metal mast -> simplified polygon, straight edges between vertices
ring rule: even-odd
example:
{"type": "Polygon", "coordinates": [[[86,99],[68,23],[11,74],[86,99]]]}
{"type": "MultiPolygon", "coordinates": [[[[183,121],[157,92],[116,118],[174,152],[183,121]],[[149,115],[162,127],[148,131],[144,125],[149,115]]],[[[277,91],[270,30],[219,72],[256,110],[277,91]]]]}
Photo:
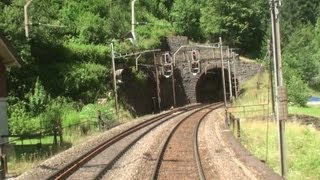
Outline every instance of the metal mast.
{"type": "Polygon", "coordinates": [[[287,118],[288,110],[287,105],[287,101],[286,90],[283,82],[282,67],[281,51],[280,28],[280,18],[279,8],[282,3],[278,0],[270,0],[271,12],[272,31],[273,45],[273,55],[275,75],[275,96],[276,100],[275,106],[276,104],[276,110],[275,114],[278,125],[279,137],[279,147],[280,159],[281,171],[281,175],[285,178],[287,174],[286,154],[285,149],[285,121],[287,118]]]}

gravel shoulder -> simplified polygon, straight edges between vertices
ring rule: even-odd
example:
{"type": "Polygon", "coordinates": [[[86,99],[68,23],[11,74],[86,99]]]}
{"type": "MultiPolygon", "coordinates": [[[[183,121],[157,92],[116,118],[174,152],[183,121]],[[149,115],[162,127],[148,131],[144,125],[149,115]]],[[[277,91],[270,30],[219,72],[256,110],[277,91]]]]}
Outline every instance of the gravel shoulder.
{"type": "MultiPolygon", "coordinates": [[[[160,114],[155,115],[147,115],[136,119],[126,123],[122,124],[102,133],[92,137],[88,139],[83,143],[79,144],[48,159],[19,176],[15,178],[9,178],[12,179],[22,180],[39,179],[43,179],[49,175],[62,167],[78,158],[80,154],[84,154],[94,147],[105,141],[130,128],[144,121],[160,114]]],[[[162,112],[162,114],[167,112],[162,112]]]]}
{"type": "Polygon", "coordinates": [[[224,111],[225,110],[221,109],[208,115],[206,119],[200,128],[200,132],[199,136],[200,142],[202,149],[207,149],[208,153],[207,154],[206,161],[214,171],[208,174],[209,178],[206,179],[212,179],[209,177],[214,177],[214,179],[268,179],[273,180],[282,179],[279,175],[272,171],[272,169],[267,166],[255,157],[234,137],[229,128],[225,125],[224,118],[224,111]]]}

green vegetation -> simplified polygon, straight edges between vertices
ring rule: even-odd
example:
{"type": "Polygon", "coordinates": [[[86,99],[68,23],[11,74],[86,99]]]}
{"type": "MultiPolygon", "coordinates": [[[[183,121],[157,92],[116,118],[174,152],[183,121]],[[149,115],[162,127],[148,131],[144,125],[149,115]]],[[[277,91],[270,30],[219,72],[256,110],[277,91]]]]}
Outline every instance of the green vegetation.
{"type": "Polygon", "coordinates": [[[241,85],[241,91],[243,92],[233,105],[248,105],[263,104],[267,104],[269,98],[271,102],[271,95],[270,90],[271,86],[270,82],[270,78],[269,73],[264,72],[257,75],[253,77],[241,85]],[[265,83],[260,83],[263,82],[265,83]]]}
{"type": "MultiPolygon", "coordinates": [[[[286,131],[285,135],[286,139],[287,159],[288,165],[288,179],[319,179],[320,175],[319,171],[320,163],[319,158],[320,154],[319,150],[320,142],[320,132],[311,126],[306,126],[296,123],[286,122],[286,131]]],[[[241,121],[241,141],[250,152],[260,159],[266,161],[267,165],[274,169],[278,174],[280,170],[278,144],[278,128],[277,124],[271,121],[262,121],[262,116],[261,112],[256,112],[247,116],[255,116],[254,120],[248,120],[248,117],[244,117],[241,121]]],[[[268,96],[269,84],[269,74],[267,73],[257,75],[246,82],[242,86],[244,93],[236,100],[235,105],[241,106],[242,105],[247,105],[267,103],[268,96]],[[257,82],[261,82],[261,83],[258,89],[257,82]]],[[[305,107],[289,106],[289,113],[309,115],[319,117],[319,107],[305,107]]],[[[240,108],[236,110],[242,110],[240,108]]]]}
{"type": "MultiPolygon", "coordinates": [[[[126,38],[130,28],[130,0],[123,1],[99,0],[92,1],[62,0],[41,1],[37,0],[32,2],[29,8],[29,19],[33,24],[42,23],[38,25],[30,26],[30,39],[24,38],[23,15],[24,0],[8,0],[0,2],[0,32],[9,38],[23,59],[24,63],[21,69],[9,71],[9,85],[10,105],[22,107],[20,121],[36,117],[57,97],[64,97],[69,104],[81,101],[85,104],[93,103],[99,98],[104,97],[111,92],[110,50],[108,45],[111,41],[115,42],[115,48],[117,53],[149,48],[154,48],[159,45],[164,36],[177,35],[184,35],[197,42],[216,42],[219,36],[223,37],[225,44],[238,47],[241,54],[257,58],[264,56],[265,52],[266,41],[269,37],[270,22],[268,1],[260,0],[239,1],[231,0],[207,0],[199,2],[194,0],[159,1],[139,0],[136,4],[136,16],[137,22],[148,22],[144,24],[135,26],[138,40],[134,47],[126,38]]],[[[283,48],[285,69],[284,73],[288,87],[289,101],[303,107],[309,93],[305,89],[309,86],[315,89],[319,89],[319,43],[320,35],[318,17],[319,2],[314,0],[300,1],[298,11],[292,11],[292,4],[297,4],[296,0],[289,0],[284,3],[283,12],[283,26],[282,31],[284,39],[283,48]],[[310,12],[310,8],[315,11],[310,12]]],[[[124,64],[130,66],[130,61],[120,60],[124,64]]]]}
{"type": "Polygon", "coordinates": [[[52,156],[53,155],[69,148],[72,146],[82,143],[91,137],[97,135],[99,132],[96,127],[91,126],[91,128],[86,135],[82,134],[80,128],[75,127],[64,136],[64,142],[62,146],[58,147],[53,145],[53,136],[45,136],[41,138],[41,146],[39,145],[40,139],[25,139],[22,144],[22,140],[14,140],[15,144],[11,147],[13,148],[9,155],[9,160],[8,165],[9,173],[14,175],[18,175],[26,171],[52,156]]]}
{"type": "MultiPolygon", "coordinates": [[[[111,78],[111,64],[109,43],[114,42],[116,54],[152,48],[158,48],[165,36],[178,35],[188,36],[193,42],[210,43],[215,43],[221,35],[225,45],[239,48],[239,54],[252,58],[259,58],[264,57],[267,51],[267,42],[270,38],[270,14],[268,1],[262,0],[140,0],[136,1],[136,19],[140,24],[136,26],[137,42],[133,45],[127,38],[130,30],[131,22],[130,0],[33,0],[29,7],[30,33],[30,39],[25,38],[23,10],[25,0],[2,0],[0,4],[0,33],[5,35],[12,43],[23,60],[22,68],[10,70],[8,74],[10,133],[17,135],[37,134],[43,131],[58,134],[65,134],[69,132],[59,132],[56,127],[62,127],[94,120],[97,116],[97,111],[101,112],[102,119],[107,122],[107,127],[119,123],[114,120],[114,107],[111,78]],[[108,102],[103,105],[96,105],[98,98],[105,98],[108,102]]],[[[320,91],[320,16],[319,12],[320,0],[286,0],[281,8],[282,18],[282,24],[284,75],[287,85],[290,104],[300,107],[305,105],[308,96],[320,91]]],[[[247,101],[264,92],[269,86],[256,84],[244,87],[248,94],[243,95],[243,101],[247,101]],[[258,86],[262,86],[255,92],[248,91],[258,86]]],[[[143,72],[133,71],[135,79],[138,83],[143,84],[147,77],[143,72]]],[[[131,117],[126,108],[126,98],[120,97],[122,112],[127,117],[131,117]]],[[[121,63],[125,68],[133,65],[131,59],[119,59],[117,63],[121,63]]],[[[263,99],[257,99],[254,103],[267,102],[266,93],[263,99]]],[[[267,80],[267,75],[263,75],[260,82],[267,80]]],[[[241,99],[236,102],[241,105],[241,99]]]]}
{"type": "Polygon", "coordinates": [[[299,114],[308,115],[316,117],[319,117],[320,119],[320,107],[318,106],[312,106],[302,107],[290,106],[289,109],[289,113],[292,114],[299,114]]]}
{"type": "MultiPolygon", "coordinates": [[[[320,144],[320,133],[312,127],[302,126],[298,124],[292,123],[287,123],[286,128],[286,146],[287,150],[288,174],[288,179],[296,180],[301,179],[320,179],[320,162],[318,157],[320,156],[319,148],[320,144]]],[[[269,122],[269,129],[266,128],[267,126],[266,122],[260,121],[249,121],[241,123],[242,127],[242,141],[246,148],[250,150],[255,156],[262,160],[267,160],[267,164],[279,173],[279,162],[278,139],[277,127],[275,123],[269,122]],[[266,140],[267,130],[269,131],[268,136],[268,145],[266,140]],[[266,159],[266,150],[268,150],[268,155],[266,159]]]]}

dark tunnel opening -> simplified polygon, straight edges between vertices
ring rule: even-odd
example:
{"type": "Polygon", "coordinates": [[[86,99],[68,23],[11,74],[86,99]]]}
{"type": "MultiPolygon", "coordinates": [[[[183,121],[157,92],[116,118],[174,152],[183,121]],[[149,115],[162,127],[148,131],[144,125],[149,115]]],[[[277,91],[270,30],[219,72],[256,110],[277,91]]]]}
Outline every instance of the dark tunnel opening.
{"type": "MultiPolygon", "coordinates": [[[[196,98],[198,103],[212,103],[224,101],[223,89],[222,76],[222,72],[220,68],[216,68],[214,69],[208,70],[206,74],[204,73],[201,75],[197,83],[196,88],[196,98]]],[[[230,93],[229,92],[229,84],[228,71],[224,69],[225,78],[226,92],[227,90],[226,96],[227,94],[227,100],[229,100],[230,93]]],[[[235,92],[234,88],[233,90],[233,94],[235,92]]]]}
{"type": "MultiPolygon", "coordinates": [[[[118,91],[120,102],[121,98],[129,111],[130,110],[133,115],[139,115],[137,116],[154,113],[157,113],[163,110],[170,109],[173,105],[172,79],[161,76],[159,77],[160,103],[160,108],[159,106],[159,102],[157,98],[157,85],[153,68],[149,69],[145,67],[140,67],[140,72],[146,78],[142,81],[138,80],[134,72],[129,68],[125,68],[122,74],[122,83],[118,91]]],[[[177,67],[174,72],[175,81],[176,105],[181,106],[185,105],[188,103],[185,91],[183,84],[183,79],[180,71],[177,67]]]]}

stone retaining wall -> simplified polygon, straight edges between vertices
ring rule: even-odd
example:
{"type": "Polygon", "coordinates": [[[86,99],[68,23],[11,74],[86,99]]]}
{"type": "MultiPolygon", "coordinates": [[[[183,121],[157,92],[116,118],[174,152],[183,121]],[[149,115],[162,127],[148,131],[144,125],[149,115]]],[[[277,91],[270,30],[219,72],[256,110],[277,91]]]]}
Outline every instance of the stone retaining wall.
{"type": "Polygon", "coordinates": [[[320,130],[320,118],[306,115],[292,114],[291,113],[288,117],[288,121],[293,122],[297,122],[304,125],[312,125],[318,130],[320,130]]]}

